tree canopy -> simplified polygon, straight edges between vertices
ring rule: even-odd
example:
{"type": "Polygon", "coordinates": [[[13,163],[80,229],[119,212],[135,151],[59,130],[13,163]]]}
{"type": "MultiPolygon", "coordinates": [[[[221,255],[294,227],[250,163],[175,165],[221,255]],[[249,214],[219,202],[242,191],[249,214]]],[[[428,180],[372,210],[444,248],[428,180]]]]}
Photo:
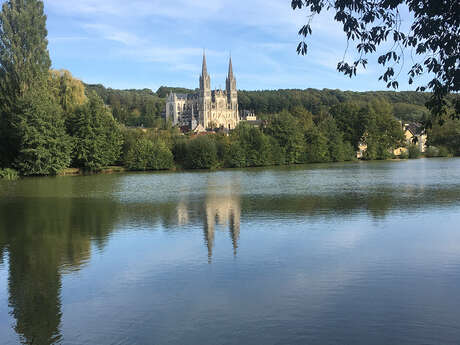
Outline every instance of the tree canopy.
{"type": "Polygon", "coordinates": [[[68,114],[76,110],[77,107],[83,105],[87,101],[87,97],[85,94],[85,86],[81,81],[73,77],[69,71],[65,70],[50,70],[49,81],[49,87],[55,98],[60,104],[66,114],[68,114]]]}
{"type": "Polygon", "coordinates": [[[46,22],[43,2],[39,0],[9,0],[3,3],[0,15],[0,165],[9,166],[14,166],[25,175],[35,175],[54,174],[61,169],[67,167],[70,159],[70,147],[62,116],[62,109],[48,90],[49,69],[51,65],[48,49],[46,22]]]}
{"type": "MultiPolygon", "coordinates": [[[[420,75],[429,74],[431,79],[428,83],[419,85],[417,91],[431,90],[432,94],[427,104],[434,116],[442,120],[444,115],[448,114],[453,118],[460,118],[460,97],[448,98],[447,95],[460,92],[460,44],[460,4],[458,0],[385,0],[381,1],[365,0],[292,0],[291,4],[293,9],[304,9],[308,11],[306,24],[300,28],[299,33],[302,39],[297,48],[299,54],[306,55],[308,50],[307,37],[312,35],[312,20],[323,11],[331,11],[335,13],[334,20],[342,25],[348,44],[355,42],[357,58],[349,62],[343,59],[338,62],[337,69],[350,77],[355,76],[359,65],[365,68],[368,63],[368,55],[377,52],[377,48],[387,41],[393,41],[392,48],[379,56],[376,62],[385,67],[385,72],[378,78],[384,81],[388,88],[398,89],[398,72],[395,67],[404,63],[404,56],[406,49],[410,49],[412,54],[421,59],[414,61],[408,73],[408,81],[411,85],[420,75]],[[401,30],[401,8],[406,5],[414,19],[408,33],[401,30]]],[[[426,124],[431,127],[431,120],[426,124]]]]}
{"type": "Polygon", "coordinates": [[[37,83],[44,82],[48,74],[49,69],[51,65],[48,49],[46,22],[46,16],[44,13],[44,5],[42,1],[34,0],[10,0],[3,3],[0,15],[0,95],[2,108],[7,107],[12,107],[18,98],[37,83]]]}
{"type": "Polygon", "coordinates": [[[161,126],[161,114],[165,108],[165,98],[161,98],[156,93],[149,89],[135,90],[119,90],[105,87],[99,84],[94,85],[86,85],[87,92],[94,91],[103,99],[104,103],[110,106],[114,117],[121,123],[128,126],[149,127],[161,126]]]}

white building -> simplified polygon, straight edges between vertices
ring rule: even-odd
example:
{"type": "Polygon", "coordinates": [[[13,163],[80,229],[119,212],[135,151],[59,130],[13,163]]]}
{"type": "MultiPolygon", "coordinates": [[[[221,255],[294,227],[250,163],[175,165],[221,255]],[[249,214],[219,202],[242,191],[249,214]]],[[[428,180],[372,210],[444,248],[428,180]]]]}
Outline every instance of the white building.
{"type": "Polygon", "coordinates": [[[211,80],[207,71],[206,58],[203,53],[202,73],[199,80],[199,92],[192,94],[184,94],[170,93],[167,99],[166,106],[166,119],[170,119],[173,125],[185,126],[192,130],[198,127],[208,129],[222,128],[229,129],[235,128],[239,122],[238,100],[237,95],[236,80],[233,74],[232,61],[230,57],[228,75],[226,81],[226,91],[216,90],[211,91],[211,80]]]}

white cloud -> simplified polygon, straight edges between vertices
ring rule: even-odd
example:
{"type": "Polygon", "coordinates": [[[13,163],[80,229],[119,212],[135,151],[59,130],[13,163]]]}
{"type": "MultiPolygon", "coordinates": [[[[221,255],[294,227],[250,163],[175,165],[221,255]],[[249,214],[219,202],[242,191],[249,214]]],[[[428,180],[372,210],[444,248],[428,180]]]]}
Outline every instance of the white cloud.
{"type": "MultiPolygon", "coordinates": [[[[78,0],[74,2],[66,0],[44,0],[49,21],[55,25],[49,27],[55,63],[81,74],[87,73],[87,67],[80,67],[81,61],[92,61],[93,70],[90,75],[97,79],[113,80],[112,84],[121,84],[123,79],[130,83],[140,83],[147,73],[155,77],[152,83],[165,84],[187,84],[196,79],[200,71],[202,48],[206,48],[209,69],[215,81],[227,71],[225,66],[230,49],[234,58],[234,67],[243,88],[314,87],[324,87],[334,82],[338,88],[342,83],[348,83],[348,79],[336,72],[337,62],[343,57],[346,41],[341,26],[334,21],[331,13],[325,12],[313,19],[313,35],[309,40],[309,54],[305,57],[297,57],[295,50],[299,40],[297,33],[306,20],[306,11],[293,11],[288,0],[171,0],[167,1],[153,0],[78,0]],[[125,62],[122,72],[108,75],[112,67],[118,70],[125,62]]],[[[366,70],[361,70],[360,74],[371,74],[378,67],[374,64],[366,70]]]]}
{"type": "Polygon", "coordinates": [[[105,39],[121,43],[128,46],[137,46],[145,42],[135,34],[128,32],[123,31],[116,28],[112,26],[105,24],[83,24],[82,26],[89,32],[93,33],[97,33],[104,39],[105,39]]]}
{"type": "Polygon", "coordinates": [[[88,38],[90,37],[80,36],[57,36],[53,37],[48,37],[48,41],[53,43],[66,42],[82,41],[90,39],[88,38]]]}
{"type": "Polygon", "coordinates": [[[208,20],[219,22],[223,25],[234,23],[245,26],[270,27],[286,28],[290,31],[295,30],[304,20],[303,15],[292,10],[288,1],[272,0],[254,0],[250,2],[239,0],[232,1],[220,0],[176,0],[172,1],[146,0],[127,1],[123,0],[79,0],[75,2],[56,0],[45,0],[46,7],[52,11],[71,16],[81,15],[86,17],[103,18],[110,21],[110,16],[121,17],[128,21],[134,18],[157,17],[163,17],[175,20],[197,21],[208,20]]]}

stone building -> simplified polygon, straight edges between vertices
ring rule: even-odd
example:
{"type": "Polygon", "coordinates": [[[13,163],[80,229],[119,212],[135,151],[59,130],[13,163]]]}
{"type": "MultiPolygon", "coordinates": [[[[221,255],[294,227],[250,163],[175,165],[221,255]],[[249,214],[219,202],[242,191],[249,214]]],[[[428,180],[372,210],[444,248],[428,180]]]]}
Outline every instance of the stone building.
{"type": "Polygon", "coordinates": [[[166,119],[170,119],[173,124],[182,127],[186,127],[190,130],[197,131],[217,128],[232,129],[236,127],[240,120],[239,116],[236,80],[233,74],[232,61],[230,57],[228,75],[226,81],[226,90],[211,90],[211,79],[207,71],[206,58],[204,53],[203,55],[202,72],[199,81],[199,91],[192,94],[186,94],[170,93],[167,99],[166,106],[166,119]]]}
{"type": "Polygon", "coordinates": [[[394,150],[394,155],[398,156],[408,151],[407,147],[410,145],[416,145],[420,151],[425,154],[427,146],[427,134],[424,127],[421,123],[404,123],[400,122],[404,133],[405,143],[404,147],[399,147],[394,150]]]}

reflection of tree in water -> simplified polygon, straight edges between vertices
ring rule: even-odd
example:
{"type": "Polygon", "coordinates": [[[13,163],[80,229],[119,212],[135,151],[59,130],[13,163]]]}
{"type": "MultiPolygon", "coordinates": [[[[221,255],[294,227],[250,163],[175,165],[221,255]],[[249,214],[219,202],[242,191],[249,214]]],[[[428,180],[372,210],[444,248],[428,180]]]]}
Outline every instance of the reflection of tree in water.
{"type": "Polygon", "coordinates": [[[60,295],[62,273],[69,270],[77,270],[89,260],[91,241],[93,240],[102,247],[114,225],[117,209],[116,204],[107,200],[38,197],[36,198],[18,198],[0,201],[0,254],[6,246],[9,257],[9,301],[12,316],[17,320],[14,327],[23,344],[53,344],[60,341],[61,306],[60,295]]]}

